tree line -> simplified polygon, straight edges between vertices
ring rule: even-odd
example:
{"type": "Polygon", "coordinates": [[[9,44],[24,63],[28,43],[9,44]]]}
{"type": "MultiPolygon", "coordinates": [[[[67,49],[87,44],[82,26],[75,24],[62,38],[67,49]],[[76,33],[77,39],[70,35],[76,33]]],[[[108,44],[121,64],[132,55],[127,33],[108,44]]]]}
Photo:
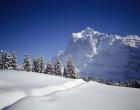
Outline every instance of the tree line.
{"type": "Polygon", "coordinates": [[[18,62],[17,64],[17,59],[16,52],[12,52],[11,55],[9,52],[5,51],[0,51],[0,70],[12,70],[29,71],[41,73],[52,75],[61,76],[68,78],[74,78],[72,79],[80,78],[87,82],[92,81],[93,81],[109,85],[119,86],[126,87],[140,88],[140,81],[135,79],[126,81],[121,80],[117,81],[111,81],[99,78],[95,76],[91,76],[89,77],[87,76],[83,77],[78,76],[75,70],[75,67],[71,56],[68,56],[65,67],[64,65],[63,67],[60,61],[57,57],[53,63],[51,61],[47,61],[47,63],[46,64],[43,57],[39,57],[35,58],[31,61],[31,60],[29,55],[25,55],[23,60],[23,64],[19,66],[18,62]]]}
{"type": "Polygon", "coordinates": [[[66,63],[65,67],[64,65],[63,67],[59,59],[60,58],[56,58],[54,62],[52,63],[50,60],[46,62],[48,63],[46,64],[43,57],[39,57],[35,58],[31,61],[30,56],[28,54],[24,56],[23,63],[19,68],[19,64],[17,62],[17,58],[16,53],[15,51],[10,54],[10,53],[6,51],[2,51],[1,49],[0,54],[0,70],[16,70],[29,71],[41,73],[53,75],[59,76],[63,76],[67,78],[73,78],[73,79],[77,78],[77,77],[74,64],[71,56],[68,56],[66,63]]]}

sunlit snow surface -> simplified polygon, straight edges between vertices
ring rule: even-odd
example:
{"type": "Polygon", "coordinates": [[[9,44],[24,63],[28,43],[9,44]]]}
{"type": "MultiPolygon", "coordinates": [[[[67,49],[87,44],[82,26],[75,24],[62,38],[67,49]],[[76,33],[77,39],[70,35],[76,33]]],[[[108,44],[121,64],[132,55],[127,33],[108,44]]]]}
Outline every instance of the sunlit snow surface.
{"type": "Polygon", "coordinates": [[[140,110],[140,89],[128,88],[123,87],[111,86],[106,85],[97,83],[95,82],[91,82],[87,83],[82,80],[78,79],[74,80],[72,79],[68,79],[60,77],[42,74],[40,73],[27,72],[11,71],[0,71],[0,109],[5,110],[140,110]]]}

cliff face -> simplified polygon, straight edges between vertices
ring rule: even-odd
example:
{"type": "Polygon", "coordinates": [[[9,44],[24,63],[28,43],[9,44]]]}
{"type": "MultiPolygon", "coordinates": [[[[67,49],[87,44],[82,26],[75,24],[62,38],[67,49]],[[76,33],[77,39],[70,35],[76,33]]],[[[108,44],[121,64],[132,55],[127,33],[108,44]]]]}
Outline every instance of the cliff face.
{"type": "Polygon", "coordinates": [[[109,79],[116,79],[114,80],[123,79],[125,80],[130,79],[140,79],[140,38],[136,35],[131,35],[124,37],[122,37],[118,35],[110,35],[96,31],[95,30],[88,27],[80,32],[71,34],[73,35],[67,47],[66,51],[62,54],[58,55],[62,61],[65,60],[68,55],[72,55],[75,64],[78,69],[79,70],[81,75],[86,76],[95,76],[100,78],[109,79]]]}

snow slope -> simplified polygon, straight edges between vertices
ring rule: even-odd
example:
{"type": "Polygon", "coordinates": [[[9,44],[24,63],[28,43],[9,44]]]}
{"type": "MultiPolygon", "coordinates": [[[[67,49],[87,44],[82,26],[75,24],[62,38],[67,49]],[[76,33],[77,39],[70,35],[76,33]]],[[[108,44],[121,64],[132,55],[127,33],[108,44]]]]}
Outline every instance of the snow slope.
{"type": "Polygon", "coordinates": [[[5,110],[140,110],[140,89],[112,86],[101,84],[95,82],[91,82],[87,83],[82,80],[78,79],[74,80],[72,79],[68,79],[60,77],[54,76],[38,73],[29,72],[17,71],[0,71],[0,109],[5,110]]]}
{"type": "Polygon", "coordinates": [[[69,43],[67,47],[66,51],[58,55],[62,61],[63,62],[65,62],[68,55],[71,55],[76,66],[80,71],[81,75],[86,76],[95,76],[99,78],[111,80],[118,80],[120,79],[125,80],[136,79],[140,80],[140,37],[136,35],[130,35],[125,37],[117,35],[110,35],[96,31],[93,29],[88,27],[80,32],[74,33],[73,33],[69,43]]]}
{"type": "Polygon", "coordinates": [[[18,71],[0,71],[0,109],[4,108],[7,106],[11,105],[17,101],[23,98],[31,96],[42,96],[51,94],[58,91],[61,91],[72,88],[86,82],[79,80],[68,79],[64,78],[55,76],[47,75],[39,73],[28,72],[18,71]]]}

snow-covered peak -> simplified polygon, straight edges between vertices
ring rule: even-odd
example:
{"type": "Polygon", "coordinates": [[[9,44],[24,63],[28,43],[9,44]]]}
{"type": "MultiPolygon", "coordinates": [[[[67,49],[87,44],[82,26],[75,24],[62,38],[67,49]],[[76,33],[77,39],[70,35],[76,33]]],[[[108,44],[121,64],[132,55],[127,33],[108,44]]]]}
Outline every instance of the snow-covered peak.
{"type": "Polygon", "coordinates": [[[92,36],[94,34],[100,34],[100,32],[94,30],[93,28],[87,27],[87,28],[81,31],[81,33],[84,37],[84,35],[87,36],[92,36]]]}
{"type": "MultiPolygon", "coordinates": [[[[123,37],[119,35],[115,35],[111,34],[111,35],[104,33],[99,32],[94,30],[93,28],[87,27],[88,28],[84,29],[80,32],[72,33],[72,38],[74,42],[75,42],[82,39],[82,40],[86,39],[84,40],[96,41],[96,43],[102,40],[105,40],[109,42],[109,44],[113,44],[115,42],[120,42],[131,47],[138,47],[136,46],[140,44],[136,44],[140,42],[140,37],[137,35],[129,35],[125,37],[123,37]]],[[[92,43],[91,41],[90,43],[92,43]]]]}
{"type": "Polygon", "coordinates": [[[93,28],[87,27],[87,28],[81,31],[82,32],[72,33],[73,38],[76,40],[78,39],[91,37],[95,35],[97,35],[104,34],[97,31],[96,32],[93,28]]]}

